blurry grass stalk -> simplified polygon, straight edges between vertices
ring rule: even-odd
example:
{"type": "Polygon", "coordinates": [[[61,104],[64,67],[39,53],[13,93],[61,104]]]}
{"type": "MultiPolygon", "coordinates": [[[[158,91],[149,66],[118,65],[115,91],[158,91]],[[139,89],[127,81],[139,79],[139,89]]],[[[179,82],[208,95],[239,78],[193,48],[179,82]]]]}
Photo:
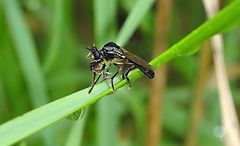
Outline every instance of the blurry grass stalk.
{"type": "Polygon", "coordinates": [[[4,121],[4,119],[7,119],[9,114],[10,114],[9,108],[10,110],[8,103],[4,92],[2,82],[0,77],[0,102],[1,100],[0,104],[0,108],[1,106],[0,111],[0,121],[4,121]]]}
{"type": "Polygon", "coordinates": [[[203,107],[203,97],[205,89],[206,84],[206,80],[208,76],[210,62],[212,61],[210,60],[211,56],[210,43],[209,41],[205,41],[202,49],[200,52],[199,61],[199,70],[196,79],[196,84],[194,87],[192,102],[191,107],[191,111],[189,128],[185,143],[186,146],[197,146],[198,144],[197,140],[198,134],[198,130],[202,119],[203,107]]]}
{"type": "Polygon", "coordinates": [[[156,0],[138,0],[134,7],[133,8],[125,21],[123,25],[118,33],[117,40],[116,38],[116,43],[123,47],[127,42],[133,34],[138,27],[140,23],[144,18],[145,14],[150,10],[155,1],[156,0]]]}
{"type": "Polygon", "coordinates": [[[92,1],[94,2],[94,33],[95,37],[96,45],[100,47],[101,46],[108,41],[113,41],[116,35],[116,30],[117,30],[116,26],[117,10],[117,1],[115,0],[96,0],[92,1]],[[106,6],[107,3],[107,8],[106,6]]]}
{"type": "Polygon", "coordinates": [[[180,41],[172,46],[172,47],[156,58],[149,63],[153,65],[154,66],[158,66],[176,57],[185,56],[191,55],[197,51],[198,51],[199,47],[196,46],[199,45],[199,44],[209,37],[217,33],[219,33],[227,29],[233,28],[238,21],[240,11],[239,4],[240,6],[240,1],[236,0],[237,1],[234,1],[215,16],[214,19],[209,19],[211,20],[207,21],[199,27],[194,30],[188,35],[180,41]]]}
{"type": "MultiPolygon", "coordinates": [[[[23,71],[23,74],[28,87],[28,91],[30,92],[32,104],[36,108],[40,106],[48,103],[48,97],[44,79],[38,58],[35,45],[32,37],[29,30],[24,21],[20,7],[17,0],[4,0],[3,5],[8,24],[9,24],[9,28],[11,36],[15,45],[15,47],[20,64],[23,71]]],[[[52,130],[48,128],[48,130],[44,132],[44,138],[47,145],[52,145],[56,142],[53,142],[54,138],[52,136],[54,135],[52,130]]]]}
{"type": "MultiPolygon", "coordinates": [[[[88,88],[82,90],[69,95],[45,105],[35,109],[21,116],[9,121],[5,123],[0,126],[0,140],[2,145],[8,145],[12,144],[53,124],[64,118],[70,114],[76,111],[86,107],[94,103],[99,100],[105,96],[112,94],[112,89],[105,85],[105,83],[99,83],[95,88],[91,94],[88,94],[88,88]],[[13,133],[12,129],[17,129],[13,133]]],[[[184,56],[191,55],[195,52],[198,51],[195,47],[200,44],[205,40],[213,35],[222,31],[222,30],[235,22],[240,18],[240,0],[234,1],[220,12],[213,18],[209,20],[194,30],[187,36],[163,53],[150,62],[151,66],[157,67],[164,63],[165,63],[172,59],[180,56],[184,56]]],[[[131,73],[129,77],[132,82],[139,78],[143,75],[139,70],[136,70],[131,73]]],[[[127,84],[126,80],[115,83],[115,88],[116,90],[122,87],[127,84]]],[[[11,5],[12,0],[4,0],[5,4],[9,3],[9,1],[11,5]]],[[[10,13],[15,10],[9,8],[7,12],[10,13]]],[[[20,18],[15,18],[9,22],[15,22],[14,20],[20,18]]],[[[32,73],[30,76],[35,74],[32,73]]],[[[14,23],[19,25],[19,23],[14,23]]]]}
{"type": "MultiPolygon", "coordinates": [[[[162,126],[162,105],[165,88],[166,84],[167,76],[167,65],[164,64],[155,70],[155,79],[150,81],[150,94],[151,92],[150,97],[148,103],[148,120],[147,129],[146,142],[146,146],[155,146],[159,145],[161,136],[162,126]]],[[[157,0],[156,9],[155,23],[155,27],[154,50],[153,55],[154,57],[161,53],[165,51],[168,45],[168,36],[170,20],[172,4],[172,0],[157,0]]]]}
{"type": "Polygon", "coordinates": [[[138,90],[132,90],[132,91],[127,89],[128,87],[124,86],[125,89],[119,90],[119,92],[117,94],[118,98],[122,98],[121,99],[127,107],[128,111],[130,111],[131,114],[134,120],[134,126],[136,130],[135,132],[136,134],[135,139],[130,139],[130,141],[134,141],[133,145],[139,146],[144,144],[145,139],[142,138],[145,137],[146,133],[145,127],[147,119],[143,115],[143,113],[145,113],[144,103],[143,100],[147,95],[146,91],[144,91],[144,89],[140,91],[138,90]],[[138,98],[133,98],[133,97],[137,97],[138,98]]]}
{"type": "MultiPolygon", "coordinates": [[[[229,86],[227,77],[226,72],[223,54],[223,40],[222,35],[219,34],[212,37],[211,42],[213,51],[213,55],[215,71],[217,82],[220,101],[220,105],[221,109],[222,119],[224,138],[225,146],[240,146],[240,136],[238,120],[233,101],[233,99],[230,88],[229,86]]],[[[203,0],[204,6],[208,17],[211,18],[218,12],[219,8],[219,1],[217,0],[210,0],[212,1],[207,0],[203,0]]]]}
{"type": "Polygon", "coordinates": [[[46,56],[45,61],[44,59],[44,64],[43,68],[45,73],[48,74],[51,70],[56,62],[60,51],[60,46],[63,35],[62,31],[65,29],[63,29],[64,19],[64,10],[63,6],[64,0],[54,0],[54,13],[52,19],[53,17],[53,22],[49,24],[52,24],[51,28],[50,39],[49,39],[50,41],[48,49],[46,52],[47,52],[45,56],[46,56]]]}
{"type": "MultiPolygon", "coordinates": [[[[10,37],[10,33],[8,30],[8,26],[4,16],[4,15],[1,10],[0,15],[0,26],[1,30],[0,37],[1,46],[0,51],[0,59],[1,57],[0,66],[0,78],[2,85],[4,96],[3,98],[6,98],[6,101],[7,105],[6,105],[8,113],[2,114],[0,115],[4,115],[5,119],[9,119],[10,117],[14,117],[18,115],[26,112],[29,108],[29,106],[27,97],[22,97],[23,93],[22,90],[24,90],[22,76],[19,63],[18,60],[15,55],[8,55],[11,54],[15,54],[15,50],[12,46],[12,42],[10,37]]],[[[5,106],[0,106],[0,107],[4,107],[5,106]]],[[[4,102],[1,103],[4,104],[4,102]]]]}

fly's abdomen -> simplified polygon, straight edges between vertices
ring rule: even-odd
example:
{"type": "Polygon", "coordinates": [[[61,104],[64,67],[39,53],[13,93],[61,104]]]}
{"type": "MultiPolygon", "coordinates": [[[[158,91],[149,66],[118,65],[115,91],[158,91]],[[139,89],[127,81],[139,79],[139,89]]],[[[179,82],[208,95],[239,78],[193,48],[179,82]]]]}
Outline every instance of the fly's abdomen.
{"type": "Polygon", "coordinates": [[[152,69],[141,66],[138,65],[137,68],[141,70],[149,79],[151,79],[155,77],[155,74],[153,70],[152,69]]]}

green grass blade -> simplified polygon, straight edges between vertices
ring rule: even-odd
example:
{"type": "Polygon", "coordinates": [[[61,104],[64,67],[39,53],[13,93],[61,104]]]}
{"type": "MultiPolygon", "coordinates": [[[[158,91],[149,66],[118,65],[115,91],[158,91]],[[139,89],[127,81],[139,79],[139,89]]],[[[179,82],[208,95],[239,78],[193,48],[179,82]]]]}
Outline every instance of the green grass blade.
{"type": "Polygon", "coordinates": [[[106,85],[97,85],[96,88],[101,89],[97,91],[99,92],[94,92],[89,95],[88,93],[88,89],[85,89],[60,99],[36,109],[12,120],[0,126],[0,137],[1,145],[10,145],[46,127],[64,118],[70,114],[76,111],[80,108],[84,108],[83,107],[95,102],[102,95],[98,95],[104,90],[108,88],[106,85]]]}
{"type": "Polygon", "coordinates": [[[118,130],[118,126],[119,116],[120,118],[119,113],[116,103],[117,103],[116,97],[115,99],[113,95],[109,96],[100,101],[97,106],[97,134],[96,145],[100,146],[113,145],[117,145],[117,140],[118,134],[117,136],[118,130]]]}
{"type": "Polygon", "coordinates": [[[134,32],[137,28],[141,21],[144,17],[146,13],[150,10],[152,5],[153,5],[154,1],[155,0],[139,0],[136,5],[133,9],[130,14],[127,18],[127,19],[123,25],[120,31],[116,41],[120,46],[124,46],[133,34],[134,32]]]}
{"type": "MultiPolygon", "coordinates": [[[[22,85],[23,82],[20,67],[18,61],[18,60],[15,55],[15,51],[13,47],[8,29],[3,13],[1,13],[2,11],[0,13],[0,27],[1,31],[0,36],[0,59],[1,57],[0,64],[0,79],[2,79],[2,83],[4,91],[3,92],[5,93],[6,103],[8,103],[8,110],[6,110],[10,113],[2,114],[7,119],[8,119],[12,116],[13,117],[26,112],[29,108],[28,99],[25,97],[21,97],[23,93],[24,88],[22,85]]],[[[5,106],[0,106],[0,107],[4,107],[5,106]]]]}
{"type": "Polygon", "coordinates": [[[94,32],[95,38],[97,45],[101,46],[107,41],[111,41],[111,39],[115,38],[116,34],[116,19],[117,5],[117,1],[115,0],[94,0],[94,32]],[[107,3],[107,7],[106,9],[106,5],[107,3]]]}
{"type": "Polygon", "coordinates": [[[136,133],[134,137],[135,138],[134,142],[135,143],[131,145],[141,145],[143,144],[145,139],[142,138],[145,137],[145,131],[146,127],[145,127],[147,119],[146,118],[146,117],[142,115],[146,115],[146,111],[144,103],[145,103],[144,97],[147,97],[147,89],[146,91],[144,90],[139,91],[138,89],[134,90],[128,90],[128,89],[123,87],[119,92],[117,95],[118,97],[122,99],[124,103],[130,112],[134,120],[134,124],[136,128],[136,133]]]}
{"type": "MultiPolygon", "coordinates": [[[[111,89],[106,86],[104,82],[100,84],[98,84],[90,95],[87,93],[89,89],[85,89],[45,105],[30,112],[20,117],[14,119],[0,126],[0,137],[1,145],[9,145],[14,143],[56,122],[62,119],[71,113],[87,106],[94,103],[103,97],[112,93],[111,89]]],[[[158,67],[159,65],[168,61],[176,57],[183,55],[188,55],[191,50],[194,46],[199,44],[203,42],[204,40],[221,31],[221,29],[228,25],[232,23],[233,20],[240,18],[240,1],[237,0],[228,6],[218,14],[212,19],[208,21],[195,30],[189,35],[178,43],[169,49],[169,50],[153,60],[151,63],[154,67],[158,67]],[[213,25],[215,27],[209,27],[213,25]]],[[[134,71],[130,76],[130,80],[135,80],[143,75],[138,71],[134,71]]],[[[127,84],[126,79],[117,83],[114,87],[117,89],[127,84]]]]}
{"type": "MultiPolygon", "coordinates": [[[[9,117],[12,116],[14,117],[18,115],[26,112],[29,108],[28,100],[27,97],[21,97],[25,88],[22,85],[23,81],[22,80],[21,71],[18,62],[17,58],[13,55],[15,51],[12,47],[11,42],[9,38],[9,34],[4,31],[2,31],[0,35],[0,38],[5,38],[2,40],[0,39],[1,44],[0,55],[1,60],[0,63],[0,78],[2,78],[2,82],[4,86],[5,94],[6,97],[9,105],[9,109],[11,109],[9,114],[5,115],[9,117]]],[[[8,27],[3,27],[1,28],[5,28],[6,31],[8,27]]]]}
{"type": "Polygon", "coordinates": [[[0,108],[1,106],[0,111],[0,121],[2,124],[2,120],[3,122],[6,118],[7,120],[7,117],[9,114],[8,108],[9,109],[6,96],[5,95],[3,88],[1,76],[0,77],[0,102],[1,100],[0,104],[0,108]]]}
{"type": "Polygon", "coordinates": [[[50,35],[51,35],[50,44],[46,54],[46,58],[44,64],[44,70],[47,74],[50,71],[54,64],[59,54],[61,41],[62,37],[63,25],[64,15],[63,10],[64,12],[63,4],[63,0],[54,0],[54,12],[53,21],[51,29],[52,31],[50,35]]]}
{"type": "MultiPolygon", "coordinates": [[[[13,0],[4,0],[3,6],[5,11],[6,16],[12,38],[15,45],[16,50],[25,79],[31,96],[31,100],[34,106],[34,107],[38,107],[47,103],[48,103],[48,97],[42,72],[40,66],[37,55],[35,46],[29,30],[24,21],[17,1],[13,0]]],[[[49,130],[43,133],[46,141],[50,146],[53,141],[52,138],[51,130],[49,130]]]]}
{"type": "Polygon", "coordinates": [[[31,93],[33,105],[36,107],[47,103],[48,102],[46,89],[42,72],[40,66],[36,51],[36,47],[35,46],[29,30],[25,24],[18,5],[16,1],[14,0],[4,0],[5,15],[6,14],[7,15],[7,19],[11,33],[13,41],[15,44],[16,51],[20,61],[23,72],[29,88],[29,92],[31,93]]]}
{"type": "Polygon", "coordinates": [[[190,55],[194,53],[200,49],[200,47],[195,47],[200,44],[205,40],[218,33],[222,32],[223,29],[232,25],[232,23],[235,23],[235,19],[236,20],[240,18],[240,1],[236,0],[237,1],[234,1],[227,7],[221,11],[213,18],[206,22],[202,25],[196,29],[187,36],[184,38],[179,42],[174,45],[169,49],[161,55],[154,59],[151,63],[154,67],[156,67],[163,63],[164,63],[174,58],[181,56],[190,55]]]}

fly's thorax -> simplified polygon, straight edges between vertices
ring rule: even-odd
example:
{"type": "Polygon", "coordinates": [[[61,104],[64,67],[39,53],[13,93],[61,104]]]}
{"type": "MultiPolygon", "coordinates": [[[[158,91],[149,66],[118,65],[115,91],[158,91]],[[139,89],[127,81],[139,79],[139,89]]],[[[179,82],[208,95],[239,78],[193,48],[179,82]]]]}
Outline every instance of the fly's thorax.
{"type": "Polygon", "coordinates": [[[108,60],[107,61],[104,57],[104,64],[105,62],[106,66],[117,65],[121,65],[126,63],[127,61],[128,63],[128,60],[124,58],[119,57],[115,57],[115,58],[108,60]]]}
{"type": "Polygon", "coordinates": [[[121,55],[118,54],[123,54],[123,50],[116,44],[112,42],[108,42],[110,43],[105,44],[104,47],[100,50],[101,54],[103,57],[104,58],[108,61],[115,59],[113,58],[117,58],[121,55]]]}

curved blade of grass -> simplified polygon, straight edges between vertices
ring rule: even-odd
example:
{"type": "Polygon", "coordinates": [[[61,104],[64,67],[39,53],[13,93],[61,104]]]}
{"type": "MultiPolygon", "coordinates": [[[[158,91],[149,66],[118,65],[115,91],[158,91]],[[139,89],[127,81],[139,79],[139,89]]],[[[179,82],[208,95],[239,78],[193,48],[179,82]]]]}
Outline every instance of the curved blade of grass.
{"type": "Polygon", "coordinates": [[[52,31],[50,35],[51,35],[50,44],[46,54],[46,58],[44,64],[44,71],[48,74],[54,64],[59,54],[59,48],[61,43],[63,27],[63,22],[64,18],[63,13],[64,13],[63,2],[64,4],[63,0],[54,0],[54,14],[53,18],[54,18],[53,22],[52,31]]]}
{"type": "Polygon", "coordinates": [[[130,38],[133,34],[134,32],[137,28],[141,21],[144,17],[145,15],[150,9],[154,2],[154,0],[139,0],[136,5],[133,9],[130,14],[127,18],[127,19],[123,25],[119,33],[116,41],[120,46],[124,46],[126,43],[130,38]]]}
{"type": "Polygon", "coordinates": [[[10,145],[44,128],[66,117],[71,113],[75,112],[77,110],[95,102],[100,96],[102,91],[107,89],[108,87],[101,84],[102,85],[97,85],[96,88],[99,89],[97,93],[93,91],[91,95],[88,94],[88,89],[85,89],[70,95],[65,98],[60,99],[45,105],[41,107],[31,111],[4,124],[0,126],[0,137],[1,145],[10,145]]]}
{"type": "Polygon", "coordinates": [[[115,0],[94,0],[94,32],[95,38],[97,45],[101,46],[107,41],[109,41],[109,39],[115,38],[116,34],[116,23],[117,1],[115,0]],[[106,4],[107,4],[107,8],[106,8],[106,4]],[[108,9],[106,10],[104,9],[108,9]]]}
{"type": "Polygon", "coordinates": [[[40,66],[36,51],[36,48],[34,44],[33,39],[30,34],[30,32],[25,24],[18,5],[16,1],[14,0],[4,0],[3,2],[5,10],[5,13],[8,19],[7,19],[11,33],[14,44],[15,42],[15,47],[17,52],[23,72],[29,88],[30,93],[33,99],[32,100],[34,106],[37,107],[41,105],[45,104],[48,102],[46,90],[43,77],[40,66]]]}
{"type": "Polygon", "coordinates": [[[225,27],[229,27],[232,23],[235,23],[235,20],[240,18],[240,1],[236,0],[238,1],[234,1],[228,6],[221,11],[214,17],[208,21],[203,24],[199,27],[191,32],[190,34],[174,45],[169,49],[161,55],[154,59],[150,64],[151,64],[155,67],[156,67],[174,58],[181,56],[191,55],[200,49],[200,47],[195,47],[198,45],[208,38],[216,34],[221,32],[225,27]]]}
{"type": "MultiPolygon", "coordinates": [[[[36,48],[34,44],[33,39],[30,34],[30,32],[28,28],[24,22],[22,14],[20,10],[20,8],[17,1],[15,0],[4,0],[3,5],[12,38],[15,45],[16,50],[25,79],[31,96],[31,100],[34,107],[38,107],[47,103],[48,103],[48,97],[42,72],[40,66],[36,51],[36,48]]],[[[47,144],[51,145],[54,144],[52,130],[48,129],[45,133],[44,131],[44,137],[47,143],[47,144]]]]}
{"type": "MultiPolygon", "coordinates": [[[[89,89],[84,89],[80,91],[45,105],[30,112],[20,117],[14,119],[0,126],[0,137],[1,145],[9,145],[14,143],[52,124],[62,119],[68,115],[95,102],[103,97],[112,93],[111,89],[110,89],[103,83],[98,84],[90,95],[87,93],[89,89]]],[[[150,62],[154,67],[158,67],[161,64],[166,62],[175,57],[188,54],[192,51],[191,48],[201,43],[206,39],[219,32],[225,27],[232,23],[233,20],[240,18],[240,1],[238,0],[232,3],[227,7],[219,13],[212,19],[208,21],[195,30],[189,35],[172,47],[167,51],[150,62]]],[[[130,79],[133,81],[142,76],[142,73],[137,70],[130,75],[130,79]]],[[[127,84],[126,79],[117,83],[114,87],[117,89],[127,84]]]]}
{"type": "MultiPolygon", "coordinates": [[[[3,14],[1,10],[0,12],[0,45],[0,59],[1,57],[0,66],[0,81],[2,78],[2,83],[5,95],[6,101],[7,104],[8,102],[8,108],[6,108],[8,112],[9,113],[2,114],[0,115],[7,119],[7,117],[14,116],[14,117],[22,113],[26,112],[29,107],[28,102],[27,104],[28,99],[24,97],[25,98],[22,98],[18,97],[22,94],[22,90],[24,90],[24,88],[22,85],[22,79],[21,81],[22,75],[19,73],[21,72],[18,60],[15,55],[13,55],[15,51],[13,47],[8,29],[8,26],[6,22],[3,14]]],[[[4,103],[4,102],[5,101],[1,100],[0,101],[4,103]]],[[[4,109],[4,106],[0,106],[1,107],[4,109]]]]}

